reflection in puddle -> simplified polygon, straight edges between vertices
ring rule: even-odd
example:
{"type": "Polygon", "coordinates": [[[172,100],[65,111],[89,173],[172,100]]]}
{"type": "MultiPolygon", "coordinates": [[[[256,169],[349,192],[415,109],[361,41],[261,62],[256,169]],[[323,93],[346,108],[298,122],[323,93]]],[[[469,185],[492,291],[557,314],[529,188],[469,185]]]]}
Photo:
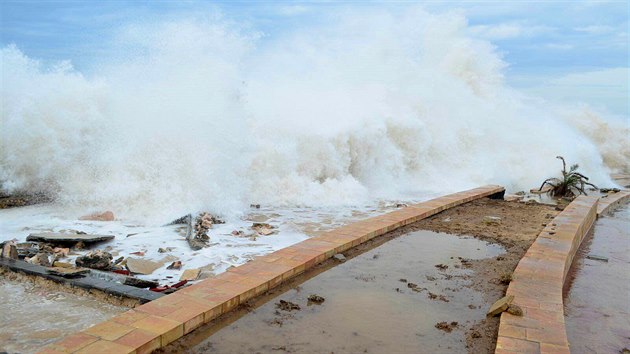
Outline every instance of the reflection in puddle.
{"type": "Polygon", "coordinates": [[[82,330],[129,309],[109,304],[91,298],[63,292],[49,290],[42,286],[28,282],[17,282],[0,276],[0,292],[2,296],[0,302],[0,314],[2,314],[2,329],[0,333],[0,351],[30,353],[69,334],[82,330]]]}
{"type": "Polygon", "coordinates": [[[624,348],[630,348],[630,207],[626,206],[612,216],[601,218],[596,223],[593,237],[586,240],[577,255],[572,271],[574,277],[564,303],[567,333],[572,352],[581,353],[619,353],[624,348]],[[588,254],[607,258],[608,262],[592,259],[585,259],[588,254]]]}
{"type": "Polygon", "coordinates": [[[465,352],[465,332],[474,322],[483,318],[486,305],[481,294],[466,287],[471,271],[465,269],[459,257],[470,259],[481,259],[496,256],[504,251],[501,247],[471,238],[465,238],[426,231],[418,231],[399,237],[320,274],[268,302],[205,339],[194,348],[192,352],[241,353],[272,352],[334,353],[443,352],[448,351],[465,352]],[[289,311],[277,308],[280,299],[299,305],[300,309],[289,311]],[[458,321],[451,333],[435,328],[436,323],[458,321]],[[308,301],[309,296],[314,294],[321,296],[326,300],[319,305],[308,301]],[[439,270],[437,264],[447,265],[447,269],[439,270]]]}

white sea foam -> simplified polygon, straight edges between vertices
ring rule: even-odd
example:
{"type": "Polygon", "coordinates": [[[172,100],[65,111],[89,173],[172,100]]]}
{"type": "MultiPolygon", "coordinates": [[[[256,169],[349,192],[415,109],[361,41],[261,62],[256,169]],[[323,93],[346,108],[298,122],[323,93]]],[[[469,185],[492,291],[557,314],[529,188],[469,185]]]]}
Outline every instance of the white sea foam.
{"type": "Polygon", "coordinates": [[[523,95],[507,86],[503,80],[506,64],[491,44],[468,36],[466,19],[458,14],[431,15],[414,8],[403,15],[370,12],[338,15],[331,23],[267,37],[217,17],[127,26],[119,35],[109,51],[87,76],[62,63],[51,67],[27,57],[15,45],[2,48],[2,85],[0,175],[3,190],[47,191],[67,210],[112,209],[118,216],[159,223],[188,212],[205,209],[228,215],[238,214],[251,202],[285,206],[298,205],[319,206],[365,204],[376,199],[412,198],[424,192],[449,192],[487,183],[503,184],[510,189],[529,189],[560,169],[555,155],[564,155],[570,163],[579,163],[594,182],[610,186],[609,172],[629,169],[630,157],[628,122],[613,121],[587,107],[562,107],[523,95]]]}

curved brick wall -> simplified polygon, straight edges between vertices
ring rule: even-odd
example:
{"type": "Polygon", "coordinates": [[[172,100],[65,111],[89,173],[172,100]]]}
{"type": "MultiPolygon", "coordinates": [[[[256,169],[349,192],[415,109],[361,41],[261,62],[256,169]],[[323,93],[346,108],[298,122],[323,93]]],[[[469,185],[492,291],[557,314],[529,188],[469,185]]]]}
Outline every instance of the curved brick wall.
{"type": "Polygon", "coordinates": [[[582,196],[577,198],[544,229],[519,263],[513,274],[513,280],[508,287],[506,295],[514,295],[513,303],[523,308],[523,316],[515,316],[505,312],[501,315],[499,331],[495,353],[570,353],[564,322],[563,287],[574,257],[582,241],[593,225],[598,215],[606,212],[630,199],[630,192],[622,191],[602,198],[582,196]]]}
{"type": "Polygon", "coordinates": [[[336,229],[256,259],[212,278],[208,279],[119,315],[43,348],[39,353],[108,353],[147,353],[166,345],[253,297],[259,295],[338,253],[385,233],[453,207],[479,198],[504,195],[504,187],[490,185],[437,198],[364,220],[336,229]]]}

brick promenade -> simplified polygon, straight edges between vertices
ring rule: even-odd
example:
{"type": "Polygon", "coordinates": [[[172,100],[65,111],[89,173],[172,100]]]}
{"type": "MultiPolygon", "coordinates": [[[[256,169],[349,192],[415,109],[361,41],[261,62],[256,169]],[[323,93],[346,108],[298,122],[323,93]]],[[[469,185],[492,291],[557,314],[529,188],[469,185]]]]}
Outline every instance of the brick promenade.
{"type": "Polygon", "coordinates": [[[339,253],[400,227],[428,217],[455,206],[477,199],[504,193],[504,187],[490,185],[433,199],[429,201],[413,205],[382,215],[356,222],[322,234],[256,259],[212,278],[203,280],[191,286],[123,313],[78,333],[73,334],[43,348],[39,353],[108,353],[149,353],[172,342],[200,326],[233,309],[240,304],[270,289],[339,253]]]}

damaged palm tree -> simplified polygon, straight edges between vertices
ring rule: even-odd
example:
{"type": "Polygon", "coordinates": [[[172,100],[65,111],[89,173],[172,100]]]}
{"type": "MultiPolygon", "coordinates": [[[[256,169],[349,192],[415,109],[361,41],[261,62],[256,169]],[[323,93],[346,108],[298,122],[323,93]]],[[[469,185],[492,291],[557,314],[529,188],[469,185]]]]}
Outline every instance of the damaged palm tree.
{"type": "Polygon", "coordinates": [[[571,165],[567,172],[566,163],[562,156],[555,157],[562,160],[563,165],[562,174],[562,178],[550,178],[544,181],[539,189],[540,192],[547,184],[550,188],[547,193],[555,197],[574,197],[580,194],[587,195],[585,188],[587,185],[597,189],[597,188],[594,184],[587,182],[590,179],[577,171],[579,167],[578,164],[571,165]]]}

